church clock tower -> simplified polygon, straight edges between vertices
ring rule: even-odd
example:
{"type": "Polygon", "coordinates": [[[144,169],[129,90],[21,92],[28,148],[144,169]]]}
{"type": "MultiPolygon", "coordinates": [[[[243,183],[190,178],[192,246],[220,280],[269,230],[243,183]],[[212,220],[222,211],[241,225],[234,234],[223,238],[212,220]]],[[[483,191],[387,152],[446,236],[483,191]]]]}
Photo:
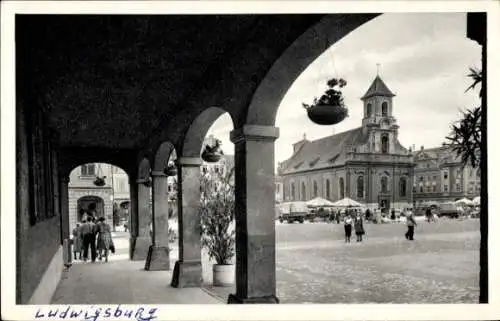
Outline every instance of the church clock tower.
{"type": "Polygon", "coordinates": [[[396,147],[398,126],[395,117],[393,117],[393,98],[395,95],[388,88],[378,74],[362,98],[364,109],[364,116],[362,122],[363,130],[369,138],[369,151],[373,153],[382,153],[387,154],[394,153],[396,147]]]}

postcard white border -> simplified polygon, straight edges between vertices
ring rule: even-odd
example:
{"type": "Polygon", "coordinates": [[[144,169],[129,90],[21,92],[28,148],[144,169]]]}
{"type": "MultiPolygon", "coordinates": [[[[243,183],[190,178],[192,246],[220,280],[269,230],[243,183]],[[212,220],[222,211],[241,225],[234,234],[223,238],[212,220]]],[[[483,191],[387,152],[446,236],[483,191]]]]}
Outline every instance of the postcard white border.
{"type": "Polygon", "coordinates": [[[15,202],[16,198],[15,181],[15,78],[14,14],[19,13],[62,14],[68,13],[89,14],[196,14],[281,13],[343,13],[366,12],[455,12],[488,11],[488,107],[488,152],[489,166],[488,170],[489,204],[489,281],[490,304],[406,305],[372,304],[272,305],[159,305],[158,320],[386,320],[472,320],[500,318],[500,264],[499,259],[500,232],[500,209],[494,196],[499,184],[498,152],[495,147],[500,128],[494,122],[500,118],[500,106],[497,92],[500,87],[499,70],[499,60],[500,2],[496,1],[272,1],[111,1],[104,2],[36,1],[19,2],[4,0],[1,4],[1,127],[1,244],[2,317],[11,320],[33,320],[38,306],[15,306],[15,202]]]}

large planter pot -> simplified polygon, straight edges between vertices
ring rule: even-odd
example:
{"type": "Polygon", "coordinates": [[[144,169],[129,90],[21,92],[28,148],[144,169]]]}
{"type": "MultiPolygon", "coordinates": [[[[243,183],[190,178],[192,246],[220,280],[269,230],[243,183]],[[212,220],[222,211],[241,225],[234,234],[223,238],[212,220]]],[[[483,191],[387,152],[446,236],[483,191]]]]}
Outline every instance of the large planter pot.
{"type": "Polygon", "coordinates": [[[222,265],[214,264],[213,267],[213,285],[216,286],[231,286],[234,284],[235,274],[235,267],[233,264],[227,265],[222,265]]]}
{"type": "Polygon", "coordinates": [[[201,156],[204,161],[210,163],[215,163],[219,161],[222,156],[222,153],[218,152],[212,152],[204,151],[201,156]]]}
{"type": "Polygon", "coordinates": [[[176,167],[172,165],[172,166],[169,165],[168,167],[164,169],[164,173],[165,175],[170,177],[172,176],[176,176],[177,174],[177,169],[176,167]]]}
{"type": "Polygon", "coordinates": [[[347,117],[348,113],[347,108],[341,106],[327,105],[316,105],[308,108],[307,110],[310,120],[319,125],[333,125],[341,122],[347,117]]]}
{"type": "Polygon", "coordinates": [[[105,185],[105,182],[104,178],[98,177],[96,177],[96,178],[93,183],[95,183],[93,184],[99,187],[101,187],[105,185]]]}

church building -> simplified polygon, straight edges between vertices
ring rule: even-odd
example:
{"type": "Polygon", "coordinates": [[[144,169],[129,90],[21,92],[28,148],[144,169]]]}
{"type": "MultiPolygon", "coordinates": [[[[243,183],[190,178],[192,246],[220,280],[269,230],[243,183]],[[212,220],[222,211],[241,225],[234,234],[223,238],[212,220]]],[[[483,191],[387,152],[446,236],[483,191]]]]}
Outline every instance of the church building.
{"type": "Polygon", "coordinates": [[[395,208],[411,207],[413,203],[412,192],[414,173],[413,153],[403,147],[398,140],[398,128],[397,121],[393,114],[394,109],[393,100],[394,95],[378,75],[362,98],[364,114],[360,127],[310,142],[305,137],[293,145],[293,153],[291,157],[278,165],[278,178],[283,191],[283,201],[306,201],[319,196],[332,201],[348,197],[365,204],[369,209],[380,208],[385,211],[395,208]]]}

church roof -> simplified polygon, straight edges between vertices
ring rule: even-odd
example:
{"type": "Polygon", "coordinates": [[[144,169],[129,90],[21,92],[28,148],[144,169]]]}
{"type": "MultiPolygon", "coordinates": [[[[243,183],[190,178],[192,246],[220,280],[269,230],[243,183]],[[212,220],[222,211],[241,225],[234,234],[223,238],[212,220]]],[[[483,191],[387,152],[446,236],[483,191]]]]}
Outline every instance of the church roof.
{"type": "Polygon", "coordinates": [[[363,134],[363,127],[359,127],[354,129],[312,141],[305,141],[304,143],[289,159],[282,163],[281,174],[288,174],[309,170],[313,170],[332,167],[341,161],[339,157],[343,151],[345,146],[350,145],[357,145],[365,143],[368,137],[363,134]]]}
{"type": "Polygon", "coordinates": [[[370,97],[377,96],[386,96],[391,97],[396,96],[389,89],[382,79],[377,75],[376,77],[367,91],[361,99],[366,99],[370,97]]]}

